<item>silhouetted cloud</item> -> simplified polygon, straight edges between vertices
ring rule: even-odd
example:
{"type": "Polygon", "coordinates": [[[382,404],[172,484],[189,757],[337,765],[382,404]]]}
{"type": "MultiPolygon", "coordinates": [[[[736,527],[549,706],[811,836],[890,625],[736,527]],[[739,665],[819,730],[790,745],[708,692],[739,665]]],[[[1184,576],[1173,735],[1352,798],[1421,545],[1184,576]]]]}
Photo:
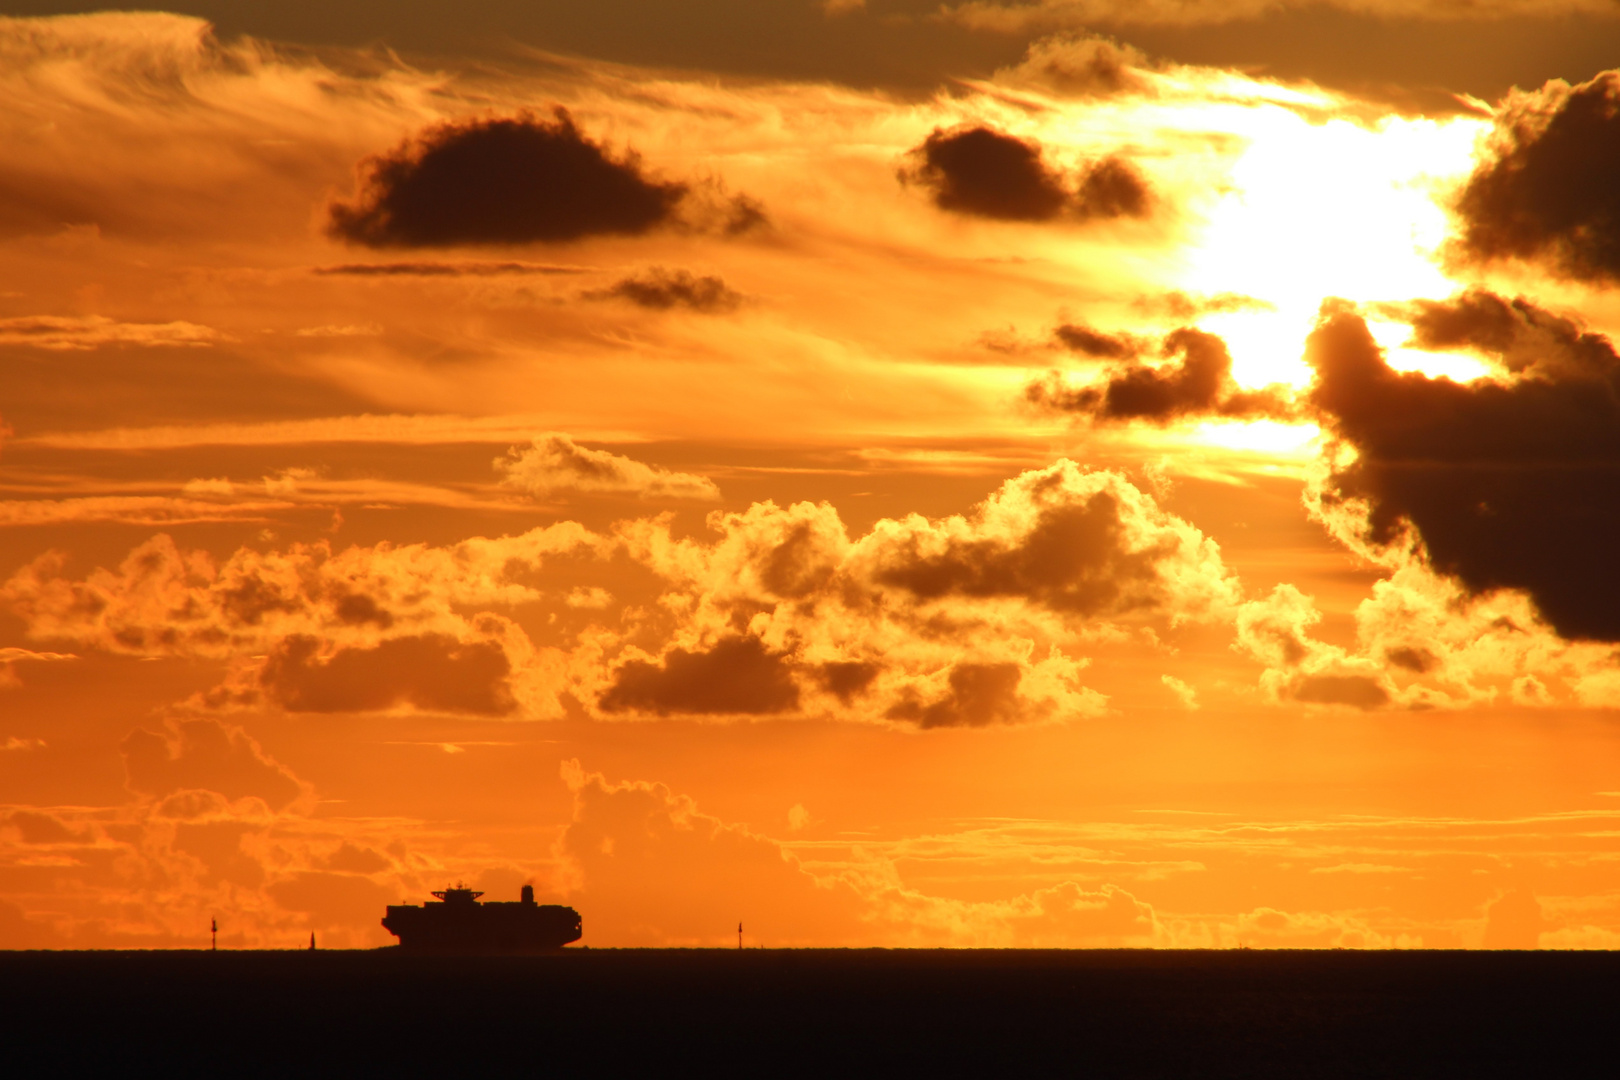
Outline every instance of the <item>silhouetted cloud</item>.
{"type": "Polygon", "coordinates": [[[1075,324],[1062,324],[1053,330],[1053,336],[1065,347],[1072,351],[1096,358],[1111,359],[1123,359],[1137,356],[1142,349],[1142,342],[1130,335],[1104,333],[1083,325],[1075,324]]]}
{"type": "Polygon", "coordinates": [[[568,241],[601,234],[641,234],[671,219],[687,185],[649,179],[634,151],[618,159],[582,133],[565,110],[558,108],[549,122],[529,115],[443,124],[361,164],[358,194],[353,202],[331,204],[327,231],[336,238],[373,247],[414,247],[568,241]]]}
{"type": "Polygon", "coordinates": [[[704,313],[722,313],[735,310],[743,301],[743,295],[730,287],[718,276],[698,276],[684,269],[670,269],[654,266],[637,275],[628,276],[603,289],[589,291],[583,294],[588,299],[622,299],[650,309],[663,310],[681,307],[704,313]]]}
{"type": "Polygon", "coordinates": [[[1354,462],[1336,467],[1327,482],[1327,501],[1364,498],[1369,506],[1369,539],[1380,544],[1398,541],[1405,521],[1413,525],[1436,571],[1453,576],[1474,595],[1505,588],[1524,589],[1557,632],[1568,639],[1620,640],[1620,459],[1620,359],[1606,341],[1520,301],[1509,305],[1487,294],[1471,293],[1448,305],[1428,305],[1417,318],[1419,340],[1471,345],[1512,357],[1520,373],[1510,381],[1482,380],[1467,384],[1391,370],[1361,316],[1343,302],[1329,303],[1308,342],[1307,358],[1317,372],[1310,399],[1329,428],[1358,451],[1354,462]],[[1541,342],[1539,356],[1525,354],[1526,342],[1541,342]]]}
{"type": "Polygon", "coordinates": [[[496,459],[494,465],[503,475],[502,484],[543,498],[568,489],[583,492],[633,495],[645,498],[666,498],[716,500],[721,496],[715,484],[706,477],[667,470],[603,450],[594,450],[578,445],[568,435],[554,432],[536,437],[528,448],[511,447],[505,457],[496,459]]]}
{"type": "Polygon", "coordinates": [[[1490,354],[1511,372],[1557,379],[1562,373],[1605,372],[1615,364],[1615,353],[1607,337],[1589,332],[1571,318],[1555,315],[1520,297],[1510,300],[1476,287],[1444,301],[1420,300],[1387,308],[1411,321],[1413,346],[1428,350],[1472,349],[1490,354]]]}
{"type": "Polygon", "coordinates": [[[1276,390],[1242,391],[1231,377],[1231,357],[1220,337],[1187,327],[1167,335],[1161,347],[1164,355],[1179,358],[1175,363],[1151,366],[1136,361],[1127,340],[1071,327],[1060,327],[1056,334],[1066,342],[1065,331],[1090,355],[1111,355],[1110,351],[1133,358],[1116,365],[1104,384],[1070,387],[1057,372],[1026,387],[1026,399],[1038,408],[1089,415],[1100,421],[1145,420],[1164,424],[1182,417],[1203,415],[1233,417],[1278,416],[1286,413],[1287,405],[1276,390]]]}
{"type": "Polygon", "coordinates": [[[1456,202],[1462,224],[1459,246],[1463,254],[1480,260],[1508,257],[1546,261],[1559,274],[1583,280],[1610,283],[1620,280],[1620,86],[1620,72],[1609,71],[1573,88],[1561,81],[1550,82],[1538,92],[1513,94],[1499,115],[1491,156],[1477,167],[1456,202]]]}
{"type": "Polygon", "coordinates": [[[951,129],[937,129],[909,153],[913,163],[901,172],[901,179],[928,188],[936,205],[943,210],[1001,220],[1024,221],[1052,221],[1066,216],[1079,219],[1146,216],[1150,199],[1146,183],[1132,166],[1119,157],[1105,157],[1082,170],[1074,183],[1046,163],[1040,145],[981,125],[966,125],[951,129]]]}
{"type": "Polygon", "coordinates": [[[291,711],[324,713],[385,710],[404,704],[427,710],[503,716],[516,708],[508,683],[511,665],[499,642],[460,642],[448,635],[428,634],[388,639],[371,648],[341,648],[323,657],[317,637],[302,635],[287,638],[266,661],[259,679],[269,696],[291,711]]]}
{"type": "Polygon", "coordinates": [[[799,704],[799,691],[782,656],[767,651],[757,637],[723,639],[703,653],[676,648],[670,651],[659,665],[633,659],[619,668],[614,683],[600,700],[600,707],[607,712],[636,711],[657,713],[768,714],[794,710],[799,704]]]}

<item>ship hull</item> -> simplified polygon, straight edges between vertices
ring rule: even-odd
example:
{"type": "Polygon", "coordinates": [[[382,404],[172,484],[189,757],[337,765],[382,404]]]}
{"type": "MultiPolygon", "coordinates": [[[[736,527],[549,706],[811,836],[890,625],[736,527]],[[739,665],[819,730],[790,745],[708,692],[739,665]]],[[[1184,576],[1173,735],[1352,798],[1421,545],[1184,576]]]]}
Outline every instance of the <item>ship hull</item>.
{"type": "Polygon", "coordinates": [[[552,952],[582,937],[581,918],[574,909],[562,906],[515,903],[496,903],[456,905],[430,903],[423,906],[389,906],[382,925],[398,938],[401,950],[410,952],[460,954],[519,954],[552,952]]]}

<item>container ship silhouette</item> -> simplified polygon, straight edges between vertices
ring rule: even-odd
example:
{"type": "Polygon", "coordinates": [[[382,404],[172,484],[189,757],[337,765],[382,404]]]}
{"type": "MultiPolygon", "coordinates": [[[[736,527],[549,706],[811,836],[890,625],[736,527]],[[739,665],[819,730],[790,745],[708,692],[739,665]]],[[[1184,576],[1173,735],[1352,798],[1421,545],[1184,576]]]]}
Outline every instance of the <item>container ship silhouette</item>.
{"type": "Polygon", "coordinates": [[[515,954],[553,951],[582,937],[581,915],[569,906],[535,904],[532,886],[523,886],[519,902],[477,902],[484,893],[460,885],[431,893],[438,901],[419,905],[389,905],[381,925],[399,938],[399,948],[409,952],[515,954]]]}

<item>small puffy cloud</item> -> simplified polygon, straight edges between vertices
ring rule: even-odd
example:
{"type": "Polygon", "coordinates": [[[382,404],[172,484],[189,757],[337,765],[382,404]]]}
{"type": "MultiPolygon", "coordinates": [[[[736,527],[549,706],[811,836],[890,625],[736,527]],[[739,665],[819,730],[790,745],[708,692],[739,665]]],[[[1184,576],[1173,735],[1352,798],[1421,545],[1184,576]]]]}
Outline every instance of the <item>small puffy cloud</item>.
{"type": "Polygon", "coordinates": [[[1615,148],[1620,138],[1620,72],[1610,70],[1576,87],[1558,79],[1548,83],[1540,91],[1511,93],[1498,114],[1489,152],[1462,189],[1454,206],[1461,226],[1456,252],[1471,260],[1510,258],[1542,261],[1560,275],[1608,285],[1620,281],[1620,154],[1615,148]]]}
{"type": "Polygon", "coordinates": [[[1040,145],[982,125],[965,125],[951,129],[937,129],[909,153],[913,163],[901,172],[901,180],[927,188],[938,208],[961,214],[1010,221],[1043,222],[1067,218],[1078,220],[1147,216],[1151,198],[1145,180],[1123,159],[1108,156],[1085,167],[1074,179],[1046,163],[1040,145]]]}
{"type": "Polygon", "coordinates": [[[687,185],[650,179],[633,151],[617,158],[582,133],[566,111],[558,107],[549,121],[530,115],[442,124],[360,165],[359,191],[352,202],[330,205],[328,230],[335,238],[372,247],[416,247],[570,241],[600,234],[642,234],[672,219],[687,185]]]}
{"type": "Polygon", "coordinates": [[[1056,332],[1059,340],[1088,355],[1127,358],[1113,365],[1102,385],[1069,386],[1057,372],[1028,386],[1024,395],[1031,404],[1043,410],[1088,415],[1101,422],[1139,420],[1163,424],[1187,417],[1217,416],[1237,418],[1287,415],[1288,405],[1278,389],[1252,392],[1241,390],[1231,376],[1232,360],[1223,340],[1213,334],[1185,327],[1166,336],[1161,351],[1171,362],[1148,366],[1134,358],[1131,338],[1103,335],[1082,327],[1062,326],[1056,332]]]}
{"type": "Polygon", "coordinates": [[[578,445],[569,435],[553,432],[535,438],[528,448],[513,447],[493,464],[503,475],[503,484],[543,498],[563,491],[633,495],[644,498],[716,500],[721,496],[715,484],[706,477],[667,470],[602,450],[594,450],[578,445]]]}
{"type": "Polygon", "coordinates": [[[742,294],[731,288],[720,277],[709,275],[699,276],[683,269],[672,270],[655,266],[638,275],[628,276],[603,289],[588,291],[582,295],[589,299],[602,300],[617,299],[655,310],[687,309],[706,314],[719,314],[736,310],[744,300],[742,294]]]}
{"type": "Polygon", "coordinates": [[[306,787],[283,766],[267,755],[253,738],[238,728],[210,718],[173,720],[162,733],[136,729],[122,743],[128,786],[132,791],[160,799],[181,792],[196,790],[218,793],[231,801],[248,797],[260,799],[273,808],[283,808],[305,795],[306,787]]]}
{"type": "Polygon", "coordinates": [[[1146,74],[1151,65],[1148,57],[1135,47],[1103,37],[1059,35],[1038,40],[1031,44],[1020,64],[996,71],[994,81],[999,84],[1034,87],[1068,97],[1099,97],[1152,91],[1153,82],[1146,74]]]}
{"type": "Polygon", "coordinates": [[[1331,460],[1321,491],[1322,512],[1346,539],[1373,554],[1418,544],[1430,567],[1459,581],[1473,597],[1505,589],[1524,590],[1557,633],[1570,640],[1620,641],[1620,565],[1612,556],[1620,542],[1620,360],[1608,342],[1560,320],[1474,294],[1449,307],[1428,307],[1419,314],[1418,338],[1497,350],[1516,371],[1469,383],[1393,370],[1358,312],[1343,303],[1325,304],[1320,323],[1308,340],[1306,357],[1317,373],[1308,399],[1327,429],[1355,452],[1331,460]]]}

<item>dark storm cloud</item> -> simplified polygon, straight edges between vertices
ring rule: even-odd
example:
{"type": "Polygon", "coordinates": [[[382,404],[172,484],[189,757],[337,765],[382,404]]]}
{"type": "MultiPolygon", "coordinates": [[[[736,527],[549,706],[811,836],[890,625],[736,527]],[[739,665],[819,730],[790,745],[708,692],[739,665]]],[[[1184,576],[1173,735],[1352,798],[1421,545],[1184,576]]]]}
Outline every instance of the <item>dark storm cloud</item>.
{"type": "MultiPolygon", "coordinates": [[[[1278,393],[1271,391],[1249,392],[1240,390],[1231,377],[1231,358],[1221,338],[1196,329],[1184,328],[1167,335],[1161,348],[1164,355],[1178,358],[1172,363],[1149,367],[1128,353],[1102,386],[1068,387],[1057,373],[1026,388],[1026,400],[1045,410],[1086,414],[1100,421],[1144,420],[1162,424],[1187,416],[1251,417],[1284,415],[1288,408],[1278,393]]],[[[1075,331],[1075,340],[1092,355],[1110,355],[1100,350],[1125,347],[1127,339],[1109,337],[1071,327],[1060,327],[1057,333],[1062,341],[1066,330],[1075,331]]]]}
{"type": "Polygon", "coordinates": [[[626,277],[606,288],[583,293],[587,299],[621,299],[649,309],[667,310],[679,307],[710,314],[730,312],[740,306],[745,297],[716,276],[697,276],[686,270],[652,267],[640,274],[626,277]]]}
{"type": "Polygon", "coordinates": [[[391,151],[363,161],[358,193],[353,203],[333,203],[329,208],[328,232],[336,238],[373,247],[413,247],[567,241],[603,234],[641,234],[671,220],[687,186],[648,178],[633,151],[618,159],[579,130],[567,112],[558,108],[550,121],[529,116],[450,123],[434,127],[391,151]]]}
{"type": "Polygon", "coordinates": [[[1017,663],[965,664],[953,666],[948,679],[949,690],[943,698],[927,704],[915,699],[902,701],[886,711],[886,718],[911,722],[923,728],[952,727],[979,727],[1019,721],[1022,709],[1017,690],[1023,674],[1017,663]]]}
{"type": "Polygon", "coordinates": [[[1544,362],[1519,356],[1520,375],[1511,381],[1482,380],[1467,384],[1391,370],[1360,315],[1343,302],[1329,303],[1308,342],[1307,358],[1317,373],[1310,400],[1332,432],[1357,448],[1357,459],[1330,476],[1328,498],[1368,500],[1371,538],[1380,544],[1397,540],[1404,520],[1416,529],[1436,570],[1452,576],[1473,594],[1506,588],[1526,590],[1550,624],[1565,638],[1620,641],[1620,365],[1608,343],[1527,304],[1475,293],[1428,309],[1416,319],[1418,339],[1514,352],[1525,334],[1542,335],[1544,362]]]}
{"type": "Polygon", "coordinates": [[[1545,261],[1559,274],[1587,281],[1612,283],[1620,280],[1620,72],[1609,71],[1573,88],[1561,82],[1548,83],[1540,92],[1512,98],[1498,118],[1493,154],[1478,166],[1457,200],[1456,209],[1463,225],[1458,244],[1465,255],[1482,260],[1507,257],[1545,261]]]}
{"type": "Polygon", "coordinates": [[[1078,219],[1140,217],[1148,213],[1150,198],[1146,183],[1131,165],[1115,156],[1103,159],[1082,170],[1074,183],[1044,161],[1040,145],[980,125],[936,130],[908,155],[913,162],[900,173],[902,181],[928,188],[937,207],[948,211],[993,219],[1016,221],[1051,221],[1066,217],[1078,219]]]}
{"type": "Polygon", "coordinates": [[[381,710],[407,704],[421,709],[484,715],[505,715],[515,708],[508,683],[510,664],[500,645],[492,642],[462,643],[446,635],[429,634],[385,640],[373,648],[342,648],[327,657],[319,657],[320,642],[315,637],[300,635],[287,638],[268,659],[259,680],[270,696],[290,711],[324,713],[381,710]]]}
{"type": "Polygon", "coordinates": [[[799,705],[799,692],[784,656],[767,651],[759,639],[750,636],[722,640],[706,652],[672,649],[659,665],[633,659],[619,668],[614,685],[601,697],[600,706],[606,712],[640,711],[661,714],[769,714],[790,711],[799,705]]]}

